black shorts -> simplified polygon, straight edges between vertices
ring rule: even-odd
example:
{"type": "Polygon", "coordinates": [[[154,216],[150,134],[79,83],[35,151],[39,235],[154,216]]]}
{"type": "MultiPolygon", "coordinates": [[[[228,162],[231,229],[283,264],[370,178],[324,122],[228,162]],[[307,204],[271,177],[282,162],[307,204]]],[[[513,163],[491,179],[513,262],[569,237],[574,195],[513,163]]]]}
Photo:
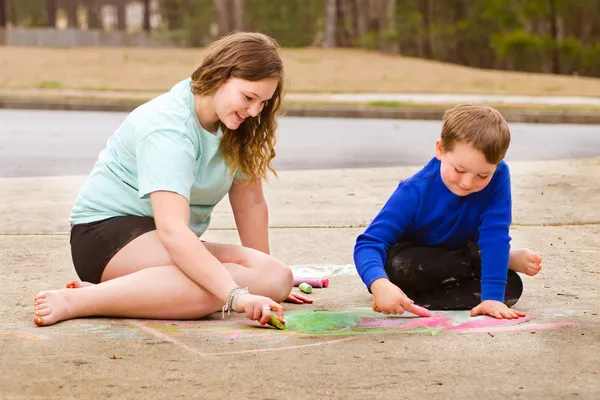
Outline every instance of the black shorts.
{"type": "Polygon", "coordinates": [[[100,283],[104,269],[117,252],[130,242],[140,236],[156,229],[154,218],[137,216],[120,216],[93,222],[73,225],[71,229],[70,241],[72,258],[76,272],[81,280],[93,283],[100,283]]]}

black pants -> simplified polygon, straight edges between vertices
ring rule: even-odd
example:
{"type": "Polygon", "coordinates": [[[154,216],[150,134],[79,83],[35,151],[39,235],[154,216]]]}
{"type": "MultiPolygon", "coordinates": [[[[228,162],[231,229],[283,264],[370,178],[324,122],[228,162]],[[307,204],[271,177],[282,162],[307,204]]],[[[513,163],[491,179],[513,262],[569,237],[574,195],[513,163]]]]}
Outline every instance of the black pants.
{"type": "MultiPolygon", "coordinates": [[[[472,242],[467,242],[460,248],[452,251],[442,247],[415,246],[407,242],[401,242],[391,247],[387,254],[385,269],[390,281],[402,289],[406,295],[418,305],[428,308],[439,310],[453,310],[470,309],[478,305],[481,301],[481,260],[478,246],[472,242]]],[[[516,272],[509,270],[507,280],[504,303],[509,307],[515,304],[522,294],[523,286],[521,279],[516,272]]]]}

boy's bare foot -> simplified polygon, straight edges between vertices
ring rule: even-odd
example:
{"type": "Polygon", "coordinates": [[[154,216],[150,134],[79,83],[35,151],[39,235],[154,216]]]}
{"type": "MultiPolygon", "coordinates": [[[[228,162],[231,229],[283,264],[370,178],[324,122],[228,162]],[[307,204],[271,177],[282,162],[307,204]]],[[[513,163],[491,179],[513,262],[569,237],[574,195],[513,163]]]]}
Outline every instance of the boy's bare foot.
{"type": "Polygon", "coordinates": [[[76,280],[72,280],[74,281],[70,281],[66,284],[66,288],[80,288],[90,286],[94,286],[95,284],[89,282],[76,280]]]}
{"type": "Polygon", "coordinates": [[[541,264],[542,260],[540,256],[536,253],[529,249],[525,248],[526,249],[511,250],[509,258],[509,269],[510,269],[516,272],[525,274],[530,276],[534,276],[540,272],[542,268],[541,264]]]}
{"type": "Polygon", "coordinates": [[[64,292],[65,288],[59,290],[43,291],[38,293],[35,298],[34,305],[34,311],[35,315],[34,319],[34,323],[39,326],[51,325],[59,321],[72,318],[71,306],[69,302],[68,298],[64,292]]]}

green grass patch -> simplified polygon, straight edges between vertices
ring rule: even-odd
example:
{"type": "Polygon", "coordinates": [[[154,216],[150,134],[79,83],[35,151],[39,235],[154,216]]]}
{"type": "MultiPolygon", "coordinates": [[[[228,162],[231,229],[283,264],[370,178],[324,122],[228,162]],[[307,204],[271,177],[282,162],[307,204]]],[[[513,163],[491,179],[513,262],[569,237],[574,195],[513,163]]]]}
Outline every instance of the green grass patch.
{"type": "Polygon", "coordinates": [[[36,87],[40,89],[58,89],[62,88],[62,84],[60,82],[56,81],[39,81],[41,82],[37,82],[36,87]]]}

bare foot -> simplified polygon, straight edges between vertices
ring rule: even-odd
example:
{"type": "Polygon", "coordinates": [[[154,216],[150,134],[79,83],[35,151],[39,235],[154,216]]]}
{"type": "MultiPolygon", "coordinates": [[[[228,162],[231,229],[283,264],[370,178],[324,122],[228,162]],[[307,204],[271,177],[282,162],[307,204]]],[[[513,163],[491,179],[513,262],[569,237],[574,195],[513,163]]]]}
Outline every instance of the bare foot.
{"type": "Polygon", "coordinates": [[[513,250],[510,252],[509,263],[509,269],[510,269],[516,272],[525,274],[530,276],[534,276],[540,272],[542,268],[541,264],[542,260],[540,256],[536,253],[529,249],[520,249],[518,250],[513,250]]]}
{"type": "Polygon", "coordinates": [[[71,306],[67,297],[63,290],[67,289],[62,289],[58,290],[44,291],[38,293],[35,298],[34,305],[34,311],[35,315],[34,319],[34,323],[39,326],[44,326],[51,325],[59,321],[72,318],[71,306]]]}
{"type": "Polygon", "coordinates": [[[80,288],[90,286],[94,286],[95,284],[89,282],[76,280],[71,280],[73,281],[69,281],[66,285],[66,288],[80,288]]]}

